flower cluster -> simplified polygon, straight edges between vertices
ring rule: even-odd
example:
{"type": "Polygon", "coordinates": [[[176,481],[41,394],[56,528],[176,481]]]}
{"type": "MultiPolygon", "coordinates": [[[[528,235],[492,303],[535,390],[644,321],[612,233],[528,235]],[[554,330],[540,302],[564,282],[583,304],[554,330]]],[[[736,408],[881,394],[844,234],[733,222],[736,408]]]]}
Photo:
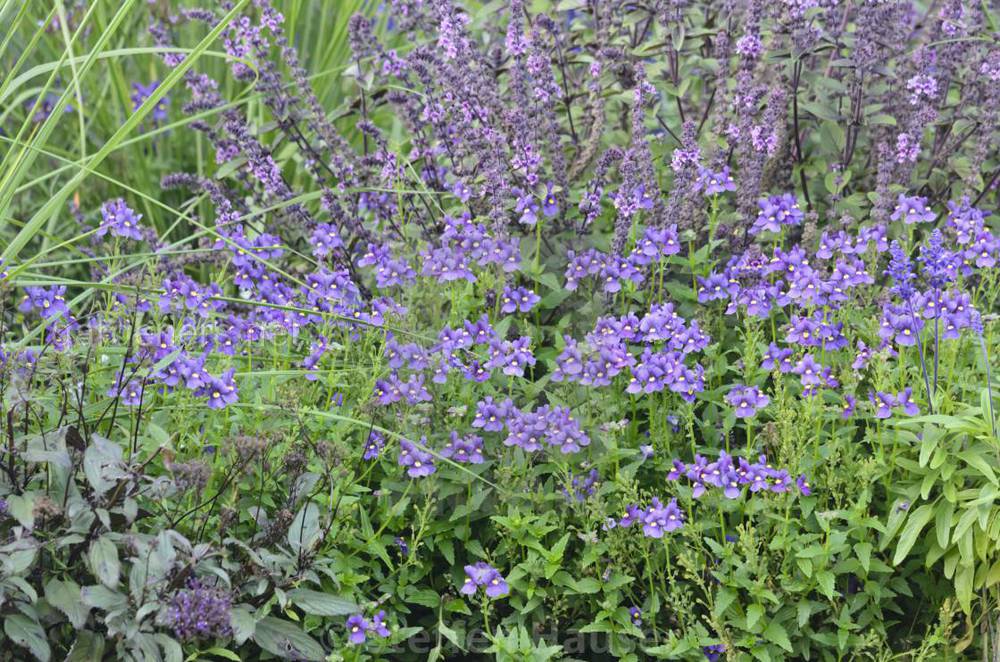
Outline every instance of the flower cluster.
{"type": "MultiPolygon", "coordinates": [[[[678,459],[673,459],[673,468],[667,475],[668,480],[677,480],[683,477],[687,478],[692,487],[692,496],[697,499],[712,489],[720,489],[726,499],[739,499],[743,494],[746,487],[750,493],[766,492],[783,493],[790,491],[793,481],[787,470],[774,468],[767,461],[765,456],[761,455],[757,462],[750,462],[744,458],[734,457],[722,450],[717,460],[711,462],[701,455],[696,455],[694,463],[686,464],[678,459]]],[[[804,496],[812,492],[804,476],[800,476],[795,482],[804,496]]]]}
{"type": "Polygon", "coordinates": [[[226,638],[232,635],[231,617],[231,597],[229,593],[219,588],[209,586],[198,580],[191,580],[186,588],[175,591],[166,610],[166,621],[177,637],[184,640],[220,638],[226,638]]]}
{"type": "Polygon", "coordinates": [[[483,588],[486,595],[491,598],[497,598],[509,594],[509,585],[499,571],[487,563],[481,561],[464,567],[466,577],[460,591],[464,595],[475,595],[479,589],[483,588]]]}
{"type": "Polygon", "coordinates": [[[390,636],[390,631],[385,621],[386,613],[384,610],[380,610],[370,620],[366,618],[361,614],[356,614],[349,617],[346,622],[346,626],[348,635],[348,642],[352,645],[359,645],[365,643],[369,634],[372,633],[382,638],[386,638],[390,636]]]}
{"type": "Polygon", "coordinates": [[[675,498],[665,505],[657,497],[653,497],[648,507],[642,508],[634,504],[627,506],[624,516],[616,521],[611,519],[608,523],[610,528],[618,527],[627,528],[636,523],[641,524],[644,536],[652,538],[662,538],[664,534],[683,527],[685,521],[684,516],[675,498]]]}

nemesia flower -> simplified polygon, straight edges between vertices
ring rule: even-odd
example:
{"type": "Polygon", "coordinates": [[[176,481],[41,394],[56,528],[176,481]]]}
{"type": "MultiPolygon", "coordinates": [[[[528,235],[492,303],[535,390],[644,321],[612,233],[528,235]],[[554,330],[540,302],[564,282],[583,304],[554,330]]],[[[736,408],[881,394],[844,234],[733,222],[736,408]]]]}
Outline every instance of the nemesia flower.
{"type": "Polygon", "coordinates": [[[501,597],[509,593],[509,586],[499,571],[485,562],[481,561],[464,567],[466,578],[459,592],[465,595],[474,595],[480,587],[485,588],[485,594],[491,598],[501,597]]]}
{"type": "Polygon", "coordinates": [[[136,240],[142,240],[143,236],[139,224],[142,215],[136,213],[128,207],[123,199],[119,198],[104,203],[101,208],[102,222],[94,234],[98,237],[102,237],[108,232],[116,236],[136,240]]]}
{"type": "Polygon", "coordinates": [[[363,644],[366,640],[368,631],[372,629],[371,623],[360,614],[356,614],[349,617],[346,622],[346,626],[348,631],[348,640],[350,644],[355,645],[363,644]]]}
{"type": "Polygon", "coordinates": [[[735,408],[735,415],[739,418],[746,418],[754,416],[758,410],[767,406],[770,401],[768,396],[755,386],[747,386],[736,384],[732,389],[725,397],[726,402],[735,408]]]}
{"type": "Polygon", "coordinates": [[[542,212],[548,217],[554,217],[559,211],[558,200],[553,192],[553,185],[551,182],[547,184],[547,190],[542,203],[542,212]]]}
{"type": "Polygon", "coordinates": [[[626,528],[637,522],[642,523],[644,536],[652,538],[662,538],[665,532],[673,531],[683,526],[684,522],[684,516],[677,503],[677,499],[672,499],[666,506],[655,496],[648,507],[644,510],[635,505],[629,505],[626,509],[626,514],[617,522],[619,527],[626,528]]]}
{"type": "Polygon", "coordinates": [[[699,168],[698,176],[695,182],[695,190],[700,191],[707,197],[713,196],[729,191],[736,191],[736,186],[735,182],[730,174],[729,167],[725,166],[721,171],[715,172],[703,167],[699,168]]]}
{"type": "Polygon", "coordinates": [[[642,612],[640,608],[635,606],[631,606],[629,610],[630,619],[633,625],[637,627],[642,627],[642,612]]]}
{"type": "Polygon", "coordinates": [[[512,288],[508,286],[505,289],[501,298],[501,313],[511,313],[518,312],[527,313],[542,299],[531,290],[522,287],[512,288]]]}
{"type": "Polygon", "coordinates": [[[920,411],[919,407],[912,399],[912,388],[908,387],[896,394],[896,404],[903,409],[904,413],[910,416],[914,416],[919,415],[920,411]]]}
{"type": "Polygon", "coordinates": [[[385,439],[383,435],[377,431],[372,430],[369,436],[368,441],[365,446],[363,457],[364,460],[372,460],[377,458],[381,453],[385,445],[385,439]]]}
{"type": "Polygon", "coordinates": [[[482,452],[483,439],[475,435],[467,435],[464,437],[460,437],[457,432],[453,431],[447,444],[440,452],[440,456],[452,459],[459,463],[481,464],[485,461],[482,452]]]}
{"type": "Polygon", "coordinates": [[[804,214],[799,207],[794,195],[788,193],[771,197],[758,201],[760,212],[749,231],[752,236],[765,231],[774,232],[780,232],[782,226],[800,224],[804,218],[804,214]]]}
{"type": "MultiPolygon", "coordinates": [[[[400,442],[400,448],[397,461],[399,465],[407,468],[407,474],[411,477],[424,477],[435,473],[437,469],[434,463],[434,456],[430,453],[423,450],[408,440],[402,439],[400,442]]],[[[422,437],[420,442],[422,446],[426,447],[426,437],[422,437]]]]}
{"type": "Polygon", "coordinates": [[[709,662],[717,662],[726,651],[726,646],[720,643],[701,647],[703,654],[709,662]]]}
{"type": "MultiPolygon", "coordinates": [[[[132,85],[133,90],[130,96],[133,106],[133,112],[137,110],[153,93],[159,86],[159,81],[153,81],[148,84],[143,84],[135,81],[132,85]]],[[[155,105],[150,115],[154,125],[158,125],[166,121],[168,117],[168,109],[169,97],[163,96],[155,105]]]]}
{"type": "Polygon", "coordinates": [[[841,418],[845,420],[849,419],[853,415],[856,405],[856,398],[849,394],[844,394],[844,406],[841,413],[841,418]]]}
{"type": "Polygon", "coordinates": [[[875,417],[881,419],[889,418],[892,414],[892,409],[898,405],[896,398],[892,395],[888,393],[869,391],[869,399],[875,409],[875,417]]]}
{"type": "Polygon", "coordinates": [[[933,222],[938,215],[926,206],[927,201],[926,198],[918,196],[907,196],[900,193],[897,203],[890,217],[893,221],[902,220],[905,224],[926,223],[933,222]]]}

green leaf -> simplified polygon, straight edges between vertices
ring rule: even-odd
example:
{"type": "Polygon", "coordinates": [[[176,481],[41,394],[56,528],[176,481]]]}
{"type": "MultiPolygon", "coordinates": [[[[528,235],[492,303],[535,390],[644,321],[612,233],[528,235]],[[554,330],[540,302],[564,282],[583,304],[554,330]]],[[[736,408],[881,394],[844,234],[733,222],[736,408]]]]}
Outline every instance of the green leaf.
{"type": "Polygon", "coordinates": [[[802,600],[797,607],[797,621],[800,628],[804,626],[808,621],[812,613],[813,603],[807,600],[802,600]]]}
{"type": "Polygon", "coordinates": [[[221,657],[236,662],[242,662],[242,658],[237,654],[224,648],[214,647],[204,651],[204,653],[221,657]]]}
{"type": "Polygon", "coordinates": [[[88,554],[91,571],[100,582],[109,588],[117,588],[120,578],[120,564],[117,548],[108,535],[103,535],[92,542],[88,554]]]}
{"type": "Polygon", "coordinates": [[[776,620],[772,620],[763,633],[763,637],[767,640],[779,646],[786,651],[791,653],[793,649],[787,633],[784,627],[776,620]]]}
{"type": "Polygon", "coordinates": [[[756,625],[764,615],[765,611],[762,605],[756,603],[748,606],[746,616],[746,627],[748,631],[753,631],[756,625]]]}
{"type": "Polygon", "coordinates": [[[973,595],[973,582],[975,571],[973,564],[960,564],[955,575],[955,584],[956,596],[963,611],[967,614],[971,612],[971,603],[973,595]]]}
{"type": "Polygon", "coordinates": [[[912,511],[904,526],[898,542],[895,554],[893,558],[893,565],[897,565],[902,562],[915,544],[920,533],[930,519],[933,513],[933,507],[929,504],[925,504],[912,511]]]}
{"type": "Polygon", "coordinates": [[[101,635],[87,631],[80,630],[64,662],[92,662],[103,659],[105,646],[104,639],[101,635]]]}
{"type": "Polygon", "coordinates": [[[816,578],[819,585],[820,589],[824,596],[831,600],[835,594],[834,584],[835,582],[835,577],[833,573],[827,570],[816,572],[816,578]]]}
{"type": "Polygon", "coordinates": [[[293,551],[298,554],[301,550],[309,550],[317,541],[321,534],[319,519],[319,507],[313,502],[309,501],[305,503],[299,511],[289,527],[287,534],[287,540],[293,551]]]}
{"type": "Polygon", "coordinates": [[[943,549],[947,548],[950,537],[952,521],[954,512],[954,504],[946,500],[942,500],[938,505],[935,514],[935,531],[939,546],[943,549]]]}
{"type": "Polygon", "coordinates": [[[980,454],[975,449],[969,449],[958,454],[958,457],[974,468],[978,470],[994,485],[998,484],[997,478],[990,465],[989,461],[980,454]]]}
{"type": "Polygon", "coordinates": [[[406,601],[412,603],[422,605],[433,609],[438,607],[440,603],[440,597],[437,592],[429,588],[415,590],[407,596],[406,601]]]}
{"type": "Polygon", "coordinates": [[[269,616],[258,621],[253,636],[253,640],[266,651],[283,659],[306,660],[310,662],[321,662],[326,656],[325,650],[317,641],[298,626],[288,621],[269,616]]]}
{"type": "Polygon", "coordinates": [[[926,467],[934,450],[935,450],[942,435],[937,433],[933,433],[929,430],[926,430],[921,443],[919,457],[919,466],[926,467]]]}
{"type": "Polygon", "coordinates": [[[4,617],[4,631],[11,640],[20,646],[27,648],[36,659],[46,662],[51,658],[51,652],[44,629],[37,621],[22,614],[13,614],[4,617]]]}
{"type": "Polygon", "coordinates": [[[254,616],[249,607],[245,605],[237,605],[231,610],[230,617],[230,623],[233,630],[233,639],[237,645],[241,645],[251,637],[255,631],[256,623],[254,616]]]}
{"type": "Polygon", "coordinates": [[[64,581],[52,578],[45,586],[45,598],[49,604],[65,614],[75,629],[80,630],[86,622],[90,608],[82,602],[80,586],[70,580],[64,581]]]}
{"type": "Polygon", "coordinates": [[[321,616],[340,616],[353,614],[359,611],[358,605],[351,600],[334,595],[318,591],[301,588],[295,588],[286,593],[292,603],[306,613],[321,616]]]}
{"type": "Polygon", "coordinates": [[[859,542],[854,545],[854,550],[860,563],[865,571],[866,575],[869,572],[870,568],[871,555],[873,548],[872,544],[868,542],[859,542]]]}
{"type": "Polygon", "coordinates": [[[725,587],[719,590],[713,608],[713,612],[716,617],[722,616],[728,608],[734,601],[737,597],[735,591],[725,587]]]}
{"type": "Polygon", "coordinates": [[[109,589],[102,585],[94,585],[81,588],[81,601],[88,606],[106,611],[110,611],[123,608],[127,605],[127,599],[125,595],[109,589]]]}

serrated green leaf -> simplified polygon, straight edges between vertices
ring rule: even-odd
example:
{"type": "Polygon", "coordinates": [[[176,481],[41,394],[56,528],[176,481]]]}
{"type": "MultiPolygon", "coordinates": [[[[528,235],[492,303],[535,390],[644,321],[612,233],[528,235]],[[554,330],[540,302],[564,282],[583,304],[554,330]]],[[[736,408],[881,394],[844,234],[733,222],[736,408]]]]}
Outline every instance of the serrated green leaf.
{"type": "Polygon", "coordinates": [[[120,564],[117,548],[108,535],[102,535],[91,543],[88,555],[91,571],[102,584],[113,589],[117,587],[120,579],[120,564]]]}
{"type": "Polygon", "coordinates": [[[767,640],[779,646],[786,651],[791,653],[793,649],[787,633],[784,627],[776,620],[772,620],[763,633],[763,637],[767,640]]]}
{"type": "Polygon", "coordinates": [[[18,613],[4,616],[4,631],[11,640],[18,645],[28,649],[34,657],[42,662],[47,662],[51,657],[51,650],[44,630],[39,623],[23,614],[18,613]]]}

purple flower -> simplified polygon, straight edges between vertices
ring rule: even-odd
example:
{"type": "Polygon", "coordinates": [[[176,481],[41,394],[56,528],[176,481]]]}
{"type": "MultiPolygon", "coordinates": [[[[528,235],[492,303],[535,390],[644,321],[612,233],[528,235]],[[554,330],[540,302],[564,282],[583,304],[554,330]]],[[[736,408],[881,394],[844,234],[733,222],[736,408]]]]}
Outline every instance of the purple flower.
{"type": "MultiPolygon", "coordinates": [[[[159,81],[153,81],[147,85],[137,82],[132,83],[133,91],[130,96],[133,106],[133,112],[137,110],[153,93],[159,87],[159,81]]],[[[155,105],[150,116],[151,116],[154,125],[158,125],[166,120],[168,116],[167,105],[170,99],[164,95],[155,105]]]]}
{"type": "Polygon", "coordinates": [[[563,493],[568,499],[582,502],[588,497],[593,495],[596,490],[596,486],[600,476],[598,471],[595,467],[583,478],[574,475],[569,489],[563,489],[563,493]]]}
{"type": "Polygon", "coordinates": [[[704,278],[699,277],[698,300],[701,304],[709,301],[728,298],[730,296],[728,280],[724,274],[713,273],[704,278]]]}
{"type": "Polygon", "coordinates": [[[758,410],[768,405],[770,401],[768,396],[758,388],[754,386],[735,385],[731,391],[725,397],[726,402],[735,408],[735,415],[739,418],[746,418],[754,416],[758,410]]]}
{"type": "Polygon", "coordinates": [[[218,378],[211,378],[209,382],[196,391],[196,395],[208,398],[208,407],[212,409],[221,409],[238,401],[238,389],[233,379],[234,369],[229,369],[218,378]]]}
{"type": "Polygon", "coordinates": [[[699,167],[698,176],[695,182],[695,190],[700,191],[707,197],[717,195],[724,192],[736,190],[736,185],[729,171],[729,167],[725,166],[720,172],[714,172],[704,167],[699,167]]]}
{"type": "Polygon", "coordinates": [[[374,460],[380,455],[385,445],[385,439],[383,435],[377,431],[372,430],[369,436],[368,441],[365,446],[363,457],[364,460],[374,460]]]}
{"type": "Polygon", "coordinates": [[[875,409],[875,417],[881,419],[885,419],[892,416],[892,410],[898,403],[895,397],[888,393],[880,392],[869,392],[869,399],[875,409]]]}
{"type": "Polygon", "coordinates": [[[761,364],[761,369],[772,371],[777,368],[782,373],[788,373],[793,371],[794,367],[790,360],[793,354],[793,350],[789,348],[781,348],[775,343],[771,343],[764,354],[761,364]]]}
{"type": "Polygon", "coordinates": [[[66,286],[54,286],[49,288],[33,286],[25,287],[26,294],[17,309],[26,313],[36,309],[44,320],[63,314],[68,314],[69,310],[66,304],[64,296],[66,290],[66,286]]]}
{"type": "Polygon", "coordinates": [[[381,610],[374,615],[371,623],[372,629],[377,635],[384,638],[389,637],[391,633],[389,627],[385,624],[386,611],[381,610]]]}
{"type": "Polygon", "coordinates": [[[138,222],[142,218],[142,214],[136,214],[132,209],[128,207],[123,199],[119,198],[104,203],[101,208],[102,222],[95,232],[95,236],[99,237],[103,236],[109,231],[116,236],[136,240],[142,240],[143,236],[138,222]]]}
{"type": "Polygon", "coordinates": [[[515,211],[520,214],[519,222],[525,225],[533,226],[537,223],[539,207],[534,195],[529,192],[519,195],[515,207],[515,211]]]}
{"type": "MultiPolygon", "coordinates": [[[[313,255],[319,258],[325,257],[331,254],[335,250],[343,246],[339,231],[336,226],[326,223],[319,223],[314,228],[310,236],[310,245],[313,255]]],[[[365,262],[366,258],[375,256],[374,251],[379,248],[369,243],[368,253],[359,261],[359,265],[364,266],[367,264],[377,264],[380,262],[365,262]]]]}
{"type": "Polygon", "coordinates": [[[640,608],[633,605],[629,610],[630,619],[633,625],[637,627],[642,627],[642,612],[640,608]]]}
{"type": "Polygon", "coordinates": [[[822,382],[823,366],[817,362],[811,354],[807,353],[796,363],[792,372],[800,376],[800,381],[804,387],[812,387],[820,385],[822,382]]]}
{"type": "Polygon", "coordinates": [[[926,245],[922,246],[919,259],[923,265],[923,271],[929,284],[936,289],[944,288],[957,277],[958,273],[955,255],[944,248],[944,239],[940,229],[935,229],[928,239],[926,245]]]}
{"type": "Polygon", "coordinates": [[[440,453],[442,457],[449,458],[459,463],[480,464],[484,462],[484,458],[482,454],[482,448],[483,442],[482,438],[475,435],[468,435],[464,437],[459,437],[458,433],[454,431],[451,434],[450,439],[440,453]]]}
{"type": "Polygon", "coordinates": [[[684,525],[684,516],[677,503],[677,499],[673,499],[665,506],[658,498],[654,496],[649,507],[641,511],[638,506],[632,505],[627,507],[625,516],[617,524],[625,529],[635,522],[640,522],[643,526],[643,536],[654,538],[662,538],[663,534],[678,529],[684,525]]]}
{"type": "Polygon", "coordinates": [[[710,662],[717,662],[726,651],[726,645],[719,643],[721,644],[715,644],[702,647],[702,651],[706,659],[710,662]]]}
{"type": "Polygon", "coordinates": [[[811,487],[805,475],[801,474],[796,480],[796,484],[800,492],[804,496],[810,496],[812,493],[811,487]]]}
{"type": "Polygon", "coordinates": [[[917,196],[910,197],[900,194],[897,203],[890,217],[894,221],[902,219],[905,224],[926,223],[932,222],[936,219],[937,214],[928,208],[926,198],[917,196]]]}
{"type": "Polygon", "coordinates": [[[794,195],[790,193],[774,196],[758,201],[760,211],[750,230],[751,235],[756,235],[765,231],[780,232],[783,225],[799,225],[804,218],[804,214],[801,210],[794,195]]]}
{"type": "Polygon", "coordinates": [[[559,211],[558,200],[553,192],[553,185],[551,182],[547,184],[547,190],[542,203],[542,212],[548,217],[554,217],[559,211]]]}
{"type": "Polygon", "coordinates": [[[917,404],[912,399],[912,388],[908,387],[899,392],[896,397],[896,404],[901,407],[906,415],[915,416],[920,414],[920,410],[917,404]]]}
{"type": "MultiPolygon", "coordinates": [[[[424,477],[432,474],[436,472],[436,467],[434,463],[434,456],[430,453],[423,450],[408,440],[402,439],[400,442],[400,449],[397,460],[399,465],[407,468],[407,474],[411,477],[424,477]]],[[[426,447],[426,437],[421,437],[421,446],[426,447]]]]}
{"type": "Polygon", "coordinates": [[[168,625],[179,639],[187,641],[196,639],[225,638],[231,636],[231,597],[227,592],[219,588],[210,587],[195,579],[190,581],[187,587],[174,592],[167,610],[166,618],[168,625]]]}
{"type": "Polygon", "coordinates": [[[856,398],[849,394],[845,394],[844,399],[844,406],[841,413],[841,418],[845,420],[849,419],[853,415],[856,405],[856,398]]]}
{"type": "Polygon", "coordinates": [[[107,391],[107,395],[113,398],[120,397],[121,404],[128,406],[139,406],[142,404],[143,388],[143,384],[141,380],[132,378],[123,387],[113,386],[107,391]]]}
{"type": "Polygon", "coordinates": [[[349,617],[346,622],[346,626],[348,633],[348,640],[351,645],[359,645],[365,643],[368,631],[372,630],[372,624],[360,614],[356,614],[349,617]]]}
{"type": "Polygon", "coordinates": [[[476,414],[472,423],[472,427],[481,428],[487,431],[496,432],[502,431],[507,420],[514,412],[514,407],[512,401],[508,399],[500,403],[495,403],[492,397],[488,396],[483,400],[477,403],[477,407],[476,414]]]}
{"type": "Polygon", "coordinates": [[[475,564],[464,566],[466,578],[459,592],[465,595],[474,595],[480,587],[484,587],[486,595],[491,598],[501,597],[509,593],[509,586],[499,571],[488,564],[481,561],[475,564]]]}
{"type": "Polygon", "coordinates": [[[501,298],[501,312],[508,314],[518,312],[527,313],[539,302],[541,298],[531,290],[522,287],[512,288],[507,286],[501,298]]]}

